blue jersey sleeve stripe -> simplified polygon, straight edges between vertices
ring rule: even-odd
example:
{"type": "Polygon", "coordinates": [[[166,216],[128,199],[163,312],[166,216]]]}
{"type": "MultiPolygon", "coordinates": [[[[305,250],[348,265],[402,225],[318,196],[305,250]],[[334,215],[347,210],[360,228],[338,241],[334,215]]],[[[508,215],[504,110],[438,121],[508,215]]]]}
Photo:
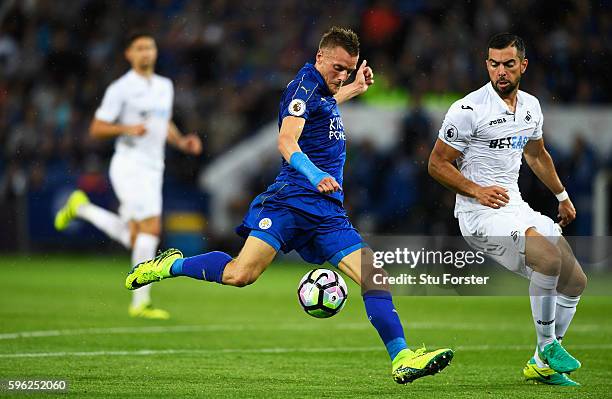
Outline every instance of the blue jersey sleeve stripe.
{"type": "Polygon", "coordinates": [[[311,92],[310,96],[305,100],[306,104],[315,92],[318,86],[318,82],[312,90],[312,94],[311,92]]]}
{"type": "Polygon", "coordinates": [[[299,89],[304,79],[305,75],[306,74],[303,74],[299,83],[297,84],[296,89],[296,90],[293,95],[291,99],[293,100],[298,92],[299,89]]]}

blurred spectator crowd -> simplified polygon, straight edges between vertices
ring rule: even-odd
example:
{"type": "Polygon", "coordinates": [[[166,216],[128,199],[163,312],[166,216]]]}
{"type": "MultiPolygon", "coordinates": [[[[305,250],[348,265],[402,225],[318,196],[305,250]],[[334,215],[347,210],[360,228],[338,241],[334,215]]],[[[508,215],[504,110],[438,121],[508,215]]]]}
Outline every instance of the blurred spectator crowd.
{"type": "MultiPolygon", "coordinates": [[[[123,40],[128,32],[141,29],[155,34],[159,50],[157,72],[172,79],[175,85],[175,120],[182,131],[198,131],[205,141],[205,154],[197,160],[169,152],[167,180],[192,186],[199,170],[213,158],[276,117],[279,94],[304,62],[313,60],[320,35],[332,25],[349,26],[360,34],[363,55],[376,72],[377,83],[369,100],[392,97],[407,110],[403,130],[404,138],[393,154],[380,154],[367,143],[349,148],[347,168],[347,204],[361,225],[373,231],[422,232],[455,232],[450,210],[453,198],[426,175],[426,162],[439,121],[432,121],[421,104],[467,93],[487,82],[484,61],[487,39],[496,32],[511,31],[525,38],[530,65],[521,85],[543,102],[559,104],[611,104],[612,80],[608,78],[612,56],[612,4],[607,1],[558,1],[553,8],[548,2],[522,0],[457,2],[447,1],[364,1],[243,1],[213,0],[204,2],[181,0],[5,0],[0,6],[0,205],[11,201],[19,187],[35,190],[80,180],[83,175],[104,175],[113,144],[90,139],[86,130],[108,84],[128,70],[123,54],[123,40]]],[[[558,154],[561,175],[580,186],[599,161],[583,141],[575,154],[558,154]]],[[[265,176],[274,175],[279,164],[275,163],[265,176]]],[[[253,191],[262,187],[259,181],[253,183],[253,191]]]]}

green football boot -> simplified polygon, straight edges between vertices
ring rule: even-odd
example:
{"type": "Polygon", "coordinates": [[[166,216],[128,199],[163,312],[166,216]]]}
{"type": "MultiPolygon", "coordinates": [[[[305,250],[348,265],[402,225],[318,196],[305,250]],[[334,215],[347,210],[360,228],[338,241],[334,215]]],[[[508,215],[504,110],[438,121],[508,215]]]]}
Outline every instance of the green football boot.
{"type": "Polygon", "coordinates": [[[428,353],[424,347],[414,351],[407,349],[401,350],[392,361],[392,376],[395,382],[402,384],[410,383],[415,380],[422,377],[435,374],[441,371],[448,366],[455,353],[450,349],[439,349],[428,353]]]}
{"type": "Polygon", "coordinates": [[[581,363],[566,351],[560,343],[555,339],[553,342],[545,346],[542,350],[538,349],[538,353],[541,360],[546,363],[555,371],[559,373],[565,373],[572,372],[581,367],[581,363]]]}
{"type": "Polygon", "coordinates": [[[61,231],[65,230],[69,225],[72,220],[77,216],[77,211],[82,205],[91,203],[88,197],[82,190],[76,190],[72,192],[65,204],[57,213],[55,217],[54,224],[56,230],[61,231]]]}
{"type": "Polygon", "coordinates": [[[137,318],[141,318],[155,320],[166,320],[170,318],[169,314],[166,310],[154,308],[151,303],[144,303],[137,306],[130,305],[128,312],[131,317],[137,318]]]}
{"type": "Polygon", "coordinates": [[[170,273],[170,269],[175,260],[183,258],[183,254],[177,249],[169,249],[163,252],[162,252],[153,259],[142,262],[134,266],[129,273],[125,281],[126,289],[133,290],[157,281],[167,278],[172,277],[170,273]]]}
{"type": "Polygon", "coordinates": [[[527,363],[523,370],[523,374],[527,381],[534,381],[537,383],[562,386],[580,386],[580,384],[572,380],[565,374],[556,372],[556,371],[549,367],[538,367],[534,358],[532,357],[527,363]]]}

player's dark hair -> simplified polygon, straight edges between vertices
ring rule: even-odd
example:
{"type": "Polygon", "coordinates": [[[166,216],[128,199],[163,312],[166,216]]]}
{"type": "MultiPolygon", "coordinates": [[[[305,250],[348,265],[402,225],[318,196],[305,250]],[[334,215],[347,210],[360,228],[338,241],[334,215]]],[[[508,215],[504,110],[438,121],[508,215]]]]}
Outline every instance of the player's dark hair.
{"type": "Polygon", "coordinates": [[[323,35],[319,44],[319,49],[326,48],[342,47],[345,50],[352,56],[357,56],[359,53],[359,45],[360,47],[359,39],[356,33],[349,29],[335,26],[323,34],[323,35]]]}
{"type": "Polygon", "coordinates": [[[150,33],[145,31],[136,31],[127,35],[124,42],[124,49],[128,49],[132,44],[132,43],[138,39],[143,38],[150,38],[154,40],[155,40],[154,36],[150,33]]]}
{"type": "Polygon", "coordinates": [[[488,45],[488,49],[502,49],[506,48],[510,46],[515,47],[518,55],[520,59],[525,59],[525,44],[522,38],[516,35],[509,33],[505,32],[503,33],[499,33],[495,35],[489,40],[488,45]]]}

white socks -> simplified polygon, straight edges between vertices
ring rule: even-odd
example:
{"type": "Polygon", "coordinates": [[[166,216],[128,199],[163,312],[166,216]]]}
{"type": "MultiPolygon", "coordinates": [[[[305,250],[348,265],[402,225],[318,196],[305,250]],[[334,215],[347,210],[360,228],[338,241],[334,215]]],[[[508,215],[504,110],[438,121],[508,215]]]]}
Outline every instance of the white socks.
{"type": "Polygon", "coordinates": [[[540,349],[551,343],[555,340],[555,314],[557,302],[557,296],[556,288],[559,276],[549,276],[534,271],[531,276],[529,289],[532,312],[537,335],[537,343],[540,349]]]}
{"type": "MultiPolygon", "coordinates": [[[[575,297],[559,293],[557,297],[555,320],[555,334],[558,341],[561,342],[576,312],[576,307],[580,299],[580,295],[575,297]]],[[[535,360],[538,367],[549,367],[539,357],[537,346],[534,355],[535,360]]]]}
{"type": "Polygon", "coordinates": [[[130,231],[127,223],[121,220],[119,216],[105,209],[90,203],[79,207],[77,211],[77,216],[87,221],[116,241],[120,243],[125,247],[129,249],[130,247],[130,231]]]}
{"type": "Polygon", "coordinates": [[[576,312],[576,306],[580,300],[580,296],[572,297],[574,296],[569,296],[559,293],[557,298],[556,309],[555,334],[558,341],[562,340],[576,312]]]}
{"type": "MultiPolygon", "coordinates": [[[[155,257],[157,248],[159,243],[159,237],[145,233],[139,233],[136,238],[132,252],[132,265],[135,265],[146,260],[151,259],[155,257]]],[[[132,306],[138,306],[144,303],[150,302],[150,295],[151,285],[147,285],[133,291],[132,306]]]]}
{"type": "MultiPolygon", "coordinates": [[[[105,209],[90,203],[80,206],[77,212],[77,216],[87,221],[116,241],[120,243],[128,249],[131,248],[129,227],[127,223],[121,220],[119,216],[105,209]]],[[[132,250],[132,265],[154,258],[159,244],[159,237],[145,233],[139,233],[136,238],[132,250]]],[[[132,306],[137,306],[141,304],[150,302],[150,295],[151,285],[148,285],[133,291],[132,306]]]]}

